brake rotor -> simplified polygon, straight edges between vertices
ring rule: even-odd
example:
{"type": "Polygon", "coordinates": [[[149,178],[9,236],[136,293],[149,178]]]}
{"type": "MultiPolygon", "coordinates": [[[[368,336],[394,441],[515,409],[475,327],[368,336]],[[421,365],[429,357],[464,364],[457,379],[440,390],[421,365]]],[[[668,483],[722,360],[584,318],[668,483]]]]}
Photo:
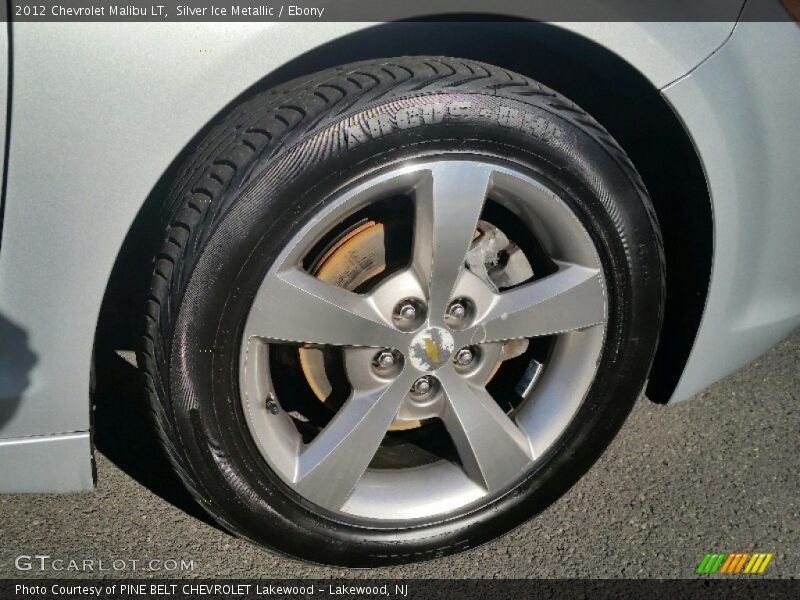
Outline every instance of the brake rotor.
{"type": "MultiPolygon", "coordinates": [[[[386,268],[383,224],[371,220],[356,225],[338,239],[324,252],[311,269],[311,273],[322,281],[352,291],[382,273],[386,268]]],[[[299,348],[299,357],[301,368],[310,388],[318,399],[325,404],[333,390],[326,372],[323,353],[319,349],[307,348],[299,348]]],[[[397,430],[418,427],[420,422],[395,421],[388,429],[397,430]]]]}

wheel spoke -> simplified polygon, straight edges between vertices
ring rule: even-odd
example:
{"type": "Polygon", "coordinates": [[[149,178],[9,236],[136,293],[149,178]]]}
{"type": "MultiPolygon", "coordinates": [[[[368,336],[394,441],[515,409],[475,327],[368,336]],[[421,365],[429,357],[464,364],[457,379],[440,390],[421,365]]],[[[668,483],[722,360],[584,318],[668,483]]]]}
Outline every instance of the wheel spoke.
{"type": "Polygon", "coordinates": [[[265,279],[255,298],[246,329],[247,338],[254,336],[273,341],[319,344],[384,347],[398,347],[405,344],[406,335],[398,331],[382,317],[372,299],[323,282],[299,269],[295,268],[286,271],[274,273],[265,279]]]}
{"type": "Polygon", "coordinates": [[[456,343],[462,345],[550,335],[586,328],[605,321],[605,293],[599,270],[568,263],[559,263],[559,270],[550,276],[493,296],[490,308],[483,313],[477,324],[465,331],[455,333],[456,343]]]}
{"type": "Polygon", "coordinates": [[[433,324],[441,325],[455,284],[463,268],[466,254],[474,234],[485,200],[493,171],[492,167],[484,163],[453,162],[440,163],[429,171],[430,176],[418,185],[416,191],[416,204],[413,265],[424,285],[428,289],[430,318],[433,324]]]}
{"type": "Polygon", "coordinates": [[[365,391],[355,391],[329,424],[299,456],[295,487],[299,493],[320,505],[333,510],[340,509],[354,489],[376,452],[403,399],[407,394],[414,379],[411,369],[406,369],[390,384],[379,388],[365,391]]]}
{"type": "Polygon", "coordinates": [[[442,417],[445,425],[455,445],[464,468],[468,476],[491,492],[498,490],[515,478],[530,465],[532,459],[527,438],[484,388],[473,385],[450,368],[440,370],[439,376],[447,398],[447,404],[442,417]]]}

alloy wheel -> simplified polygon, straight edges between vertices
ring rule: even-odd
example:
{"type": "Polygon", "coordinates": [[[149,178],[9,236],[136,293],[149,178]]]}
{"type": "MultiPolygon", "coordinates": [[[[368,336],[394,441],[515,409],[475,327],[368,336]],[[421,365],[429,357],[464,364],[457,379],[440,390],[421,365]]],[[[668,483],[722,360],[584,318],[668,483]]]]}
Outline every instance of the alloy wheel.
{"type": "Polygon", "coordinates": [[[566,204],[533,174],[475,155],[452,154],[413,164],[393,165],[354,183],[333,198],[293,239],[270,267],[255,297],[243,331],[239,376],[244,415],[257,448],[271,469],[294,491],[309,502],[343,517],[383,521],[423,519],[464,510],[514,486],[564,431],[589,390],[602,351],[607,315],[605,279],[592,238],[566,204]],[[330,414],[318,421],[290,405],[299,385],[311,388],[330,414]],[[411,433],[426,459],[377,460],[394,440],[411,433]],[[278,362],[296,359],[306,383],[288,387],[278,362]],[[409,239],[389,260],[388,230],[398,230],[409,239]],[[370,208],[383,204],[386,217],[378,244],[370,208]],[[322,276],[334,259],[347,264],[348,277],[322,276]],[[531,239],[545,256],[520,249],[531,239]],[[404,225],[389,225],[404,209],[409,216],[404,225]],[[502,214],[514,224],[499,223],[491,215],[502,214]]]}

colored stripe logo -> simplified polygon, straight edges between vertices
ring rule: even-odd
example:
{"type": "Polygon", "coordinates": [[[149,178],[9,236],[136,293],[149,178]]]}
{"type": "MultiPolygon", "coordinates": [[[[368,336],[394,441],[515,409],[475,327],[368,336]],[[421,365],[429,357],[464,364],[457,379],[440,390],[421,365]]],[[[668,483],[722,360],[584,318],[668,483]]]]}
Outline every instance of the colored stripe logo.
{"type": "Polygon", "coordinates": [[[757,553],[738,552],[734,553],[706,553],[696,570],[696,574],[763,574],[766,568],[771,561],[774,555],[771,553],[757,553]]]}

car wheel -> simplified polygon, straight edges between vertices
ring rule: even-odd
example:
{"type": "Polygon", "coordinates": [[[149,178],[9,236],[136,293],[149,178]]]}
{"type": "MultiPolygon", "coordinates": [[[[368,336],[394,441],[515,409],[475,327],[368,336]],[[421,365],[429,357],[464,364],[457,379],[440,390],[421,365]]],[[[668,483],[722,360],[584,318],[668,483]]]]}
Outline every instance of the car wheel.
{"type": "Polygon", "coordinates": [[[664,268],[659,231],[647,193],[634,167],[612,137],[581,108],[537,82],[493,66],[457,59],[416,57],[364,62],[328,70],[256,95],[223,115],[176,177],[165,207],[166,239],[155,261],[140,358],[160,437],[178,473],[202,506],[231,531],[279,552],[312,562],[364,567],[426,560],[474,547],[516,527],[557,499],[588,469],[615,435],[643,387],[655,350],[663,312],[664,268]]]}

